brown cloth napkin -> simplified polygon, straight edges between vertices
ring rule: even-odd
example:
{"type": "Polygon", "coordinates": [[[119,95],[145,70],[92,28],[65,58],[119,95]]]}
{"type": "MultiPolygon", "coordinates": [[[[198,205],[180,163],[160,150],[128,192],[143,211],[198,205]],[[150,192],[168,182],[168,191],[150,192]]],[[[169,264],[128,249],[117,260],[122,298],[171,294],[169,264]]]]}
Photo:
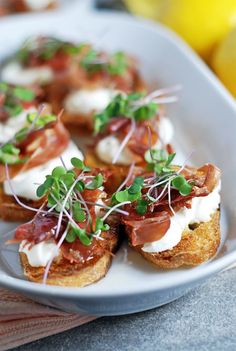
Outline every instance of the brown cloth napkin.
{"type": "Polygon", "coordinates": [[[90,315],[74,314],[68,313],[49,307],[37,303],[16,293],[4,289],[0,289],[0,351],[4,351],[50,335],[56,334],[86,323],[98,318],[90,315]]]}

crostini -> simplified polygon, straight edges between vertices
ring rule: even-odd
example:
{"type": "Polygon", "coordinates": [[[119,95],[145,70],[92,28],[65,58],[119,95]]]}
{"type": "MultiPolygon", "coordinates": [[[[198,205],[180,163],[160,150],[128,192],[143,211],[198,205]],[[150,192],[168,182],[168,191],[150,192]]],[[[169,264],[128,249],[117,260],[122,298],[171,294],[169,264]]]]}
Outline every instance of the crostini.
{"type": "Polygon", "coordinates": [[[119,210],[117,206],[111,207],[106,206],[106,194],[103,189],[104,175],[97,170],[92,170],[85,166],[79,158],[72,158],[71,162],[74,169],[69,171],[63,167],[56,167],[46,178],[44,182],[37,188],[37,194],[45,199],[44,205],[38,211],[33,220],[16,228],[14,239],[10,243],[19,243],[19,252],[25,275],[29,280],[39,283],[45,283],[50,285],[71,286],[82,287],[96,282],[105,276],[110,266],[113,254],[118,246],[118,218],[114,212],[119,210]]]}
{"type": "MultiPolygon", "coordinates": [[[[65,112],[64,117],[64,122],[80,126],[84,126],[91,130],[94,127],[92,122],[94,113],[100,112],[107,107],[115,95],[121,92],[129,93],[134,92],[143,92],[147,89],[146,85],[139,72],[137,62],[132,58],[123,52],[118,52],[111,54],[96,50],[92,47],[87,46],[84,50],[79,63],[79,68],[80,86],[76,89],[71,89],[64,99],[63,103],[65,112]]],[[[61,99],[55,95],[51,102],[56,111],[61,108],[61,99]]]]}
{"type": "MultiPolygon", "coordinates": [[[[12,115],[12,111],[16,111],[16,106],[20,107],[18,98],[16,104],[11,103],[11,109],[5,110],[6,99],[4,104],[3,102],[2,110],[4,117],[6,110],[9,114],[5,122],[0,123],[0,129],[5,133],[1,134],[2,139],[0,145],[0,218],[12,221],[32,219],[33,214],[30,207],[40,207],[42,203],[37,197],[35,191],[37,186],[52,169],[61,163],[61,158],[67,167],[71,165],[69,161],[72,156],[83,158],[82,153],[70,139],[70,135],[58,118],[54,115],[26,110],[21,111],[22,116],[16,116],[12,115]],[[21,199],[20,204],[16,202],[16,195],[21,199]],[[14,124],[14,118],[18,121],[14,124]],[[9,185],[8,179],[12,179],[9,185]],[[8,136],[8,141],[4,138],[8,136]],[[24,207],[20,206],[24,203],[24,207]]],[[[17,90],[23,97],[23,92],[29,94],[29,89],[17,90]]]]}
{"type": "Polygon", "coordinates": [[[5,63],[2,67],[1,74],[1,78],[8,83],[13,84],[17,84],[25,86],[31,86],[35,84],[43,86],[45,93],[45,97],[59,84],[63,94],[65,94],[70,86],[79,85],[78,66],[77,62],[81,53],[83,50],[83,44],[78,45],[51,37],[37,36],[39,37],[32,37],[25,41],[18,51],[11,57],[5,63]]]}
{"type": "Polygon", "coordinates": [[[109,165],[124,166],[128,166],[133,163],[138,164],[143,163],[145,152],[151,147],[158,147],[162,146],[170,151],[172,149],[170,144],[173,136],[174,131],[172,123],[168,118],[164,116],[164,111],[158,101],[163,102],[165,98],[156,98],[151,94],[147,95],[140,93],[134,93],[128,94],[120,93],[115,96],[107,107],[102,112],[95,114],[93,120],[95,135],[95,141],[92,150],[92,154],[88,153],[87,163],[109,165]]]}
{"type": "Polygon", "coordinates": [[[139,170],[129,186],[113,195],[114,204],[127,201],[131,203],[124,208],[130,215],[122,219],[124,227],[129,239],[130,245],[136,250],[147,260],[159,268],[169,269],[184,266],[193,266],[203,263],[214,256],[220,243],[220,170],[212,164],[207,164],[200,168],[195,168],[186,166],[180,167],[171,165],[175,154],[169,155],[164,151],[152,150],[146,157],[148,161],[148,171],[139,170]]]}

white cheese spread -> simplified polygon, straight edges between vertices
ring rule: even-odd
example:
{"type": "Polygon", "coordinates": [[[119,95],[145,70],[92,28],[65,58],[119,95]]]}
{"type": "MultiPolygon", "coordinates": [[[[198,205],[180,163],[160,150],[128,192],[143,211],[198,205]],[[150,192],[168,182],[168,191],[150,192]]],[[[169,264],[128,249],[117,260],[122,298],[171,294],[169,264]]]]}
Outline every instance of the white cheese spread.
{"type": "Polygon", "coordinates": [[[109,89],[103,88],[88,90],[83,89],[75,91],[68,95],[64,103],[66,111],[72,114],[77,114],[90,115],[94,112],[99,112],[105,109],[108,105],[115,94],[115,91],[109,89]]]}
{"type": "Polygon", "coordinates": [[[159,240],[154,242],[146,243],[142,248],[143,251],[151,253],[161,252],[166,250],[170,250],[178,244],[181,240],[182,234],[184,230],[188,225],[197,223],[206,222],[210,221],[212,214],[218,209],[220,202],[220,182],[217,187],[208,195],[203,197],[196,197],[192,199],[192,207],[189,209],[185,207],[180,210],[174,215],[171,217],[171,221],[170,226],[168,230],[164,236],[159,240]]]}
{"type": "MultiPolygon", "coordinates": [[[[100,140],[96,146],[96,150],[95,150],[98,157],[104,162],[108,164],[112,164],[112,162],[118,151],[121,144],[120,140],[114,136],[110,135],[100,140]]],[[[126,147],[125,147],[120,154],[116,164],[121,165],[130,165],[134,160],[134,156],[132,152],[126,147]]]]}
{"type": "Polygon", "coordinates": [[[34,108],[30,108],[21,112],[19,115],[12,117],[8,118],[8,120],[6,122],[2,123],[0,123],[0,142],[3,143],[4,143],[13,138],[16,133],[25,126],[26,122],[26,118],[27,114],[38,111],[34,108]]]}
{"type": "Polygon", "coordinates": [[[39,243],[34,245],[31,248],[31,243],[26,241],[27,240],[23,240],[20,245],[19,250],[19,252],[22,252],[26,254],[29,264],[33,267],[45,267],[50,260],[58,256],[59,254],[59,250],[55,242],[53,241],[43,241],[39,243]]]}
{"type": "MultiPolygon", "coordinates": [[[[46,175],[50,174],[55,167],[62,165],[59,157],[58,157],[51,160],[44,164],[39,166],[20,173],[10,181],[15,194],[20,197],[32,200],[39,200],[36,194],[36,190],[39,185],[45,180],[46,175]]],[[[73,167],[70,162],[72,157],[77,157],[83,161],[83,156],[81,152],[75,144],[71,141],[67,149],[61,155],[65,164],[67,169],[72,169],[73,167]]],[[[13,195],[8,181],[4,181],[4,192],[8,195],[13,195]]]]}
{"type": "Polygon", "coordinates": [[[37,83],[42,84],[50,83],[53,80],[54,76],[53,70],[49,67],[44,66],[40,67],[30,68],[24,68],[20,63],[13,61],[8,63],[3,67],[1,75],[1,79],[7,83],[16,85],[20,85],[25,86],[35,84],[37,83]]]}

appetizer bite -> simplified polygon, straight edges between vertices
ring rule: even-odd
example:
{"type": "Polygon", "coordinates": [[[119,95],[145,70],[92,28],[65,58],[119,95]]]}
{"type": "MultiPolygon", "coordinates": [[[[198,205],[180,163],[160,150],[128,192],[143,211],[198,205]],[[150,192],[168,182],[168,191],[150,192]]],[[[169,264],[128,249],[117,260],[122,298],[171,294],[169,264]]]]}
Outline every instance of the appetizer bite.
{"type": "Polygon", "coordinates": [[[143,164],[145,152],[151,147],[157,148],[162,147],[170,151],[172,149],[170,145],[173,135],[173,128],[172,124],[168,118],[164,116],[164,112],[160,104],[170,101],[176,101],[176,97],[161,97],[162,90],[158,90],[148,95],[141,93],[132,93],[130,94],[120,93],[115,96],[107,107],[101,112],[94,115],[94,129],[96,136],[92,152],[88,153],[87,160],[88,164],[110,165],[123,166],[128,166],[133,163],[138,164],[143,164]]]}
{"type": "Polygon", "coordinates": [[[8,0],[8,5],[11,10],[11,12],[22,12],[41,11],[48,10],[57,7],[57,1],[55,0],[8,0]]]}
{"type": "Polygon", "coordinates": [[[182,266],[193,266],[203,263],[214,256],[220,243],[220,226],[219,222],[220,214],[220,170],[212,164],[207,164],[200,168],[185,166],[181,167],[172,165],[175,154],[168,155],[165,150],[152,150],[147,152],[146,157],[148,164],[147,171],[140,169],[131,183],[129,179],[125,189],[117,191],[113,196],[113,203],[117,204],[127,201],[131,202],[123,208],[130,213],[128,217],[123,217],[122,221],[131,246],[136,250],[147,260],[159,268],[176,268],[182,266]]]}
{"type": "Polygon", "coordinates": [[[16,229],[14,238],[10,243],[20,243],[19,252],[25,275],[31,281],[53,285],[82,287],[94,283],[105,276],[111,263],[113,254],[118,244],[118,224],[116,212],[126,213],[118,209],[119,205],[112,207],[106,205],[106,194],[103,188],[103,184],[106,180],[104,175],[98,170],[87,168],[79,158],[72,158],[71,163],[74,169],[69,171],[63,167],[56,167],[46,178],[43,184],[38,187],[37,192],[38,196],[45,199],[43,206],[38,210],[36,216],[28,223],[21,225],[16,229]]]}
{"type": "Polygon", "coordinates": [[[79,84],[77,70],[78,65],[76,59],[82,49],[82,45],[77,45],[51,37],[38,36],[29,38],[11,58],[2,66],[1,79],[11,84],[17,84],[27,86],[37,84],[49,89],[49,90],[44,93],[50,93],[52,88],[58,84],[61,84],[61,88],[63,93],[67,91],[68,87],[79,84]]]}
{"type": "MultiPolygon", "coordinates": [[[[77,147],[70,139],[70,135],[58,118],[54,115],[48,113],[44,114],[40,112],[24,112],[14,127],[14,123],[9,121],[7,127],[4,123],[0,123],[2,141],[0,144],[0,218],[13,221],[20,220],[26,220],[33,217],[31,207],[40,207],[43,203],[36,195],[35,190],[37,186],[52,169],[61,163],[61,158],[67,167],[70,167],[70,158],[76,156],[83,158],[81,152],[77,147]],[[5,141],[5,136],[8,130],[9,139],[5,141]]],[[[9,110],[7,105],[3,104],[2,111],[5,112],[5,106],[7,112],[20,111],[12,103],[9,110]]],[[[12,115],[8,118],[18,118],[12,115]]],[[[16,105],[21,107],[18,100],[16,105]]],[[[20,90],[22,94],[22,91],[27,92],[29,90],[20,90]]],[[[20,91],[16,90],[18,95],[20,91]]]]}
{"type": "MultiPolygon", "coordinates": [[[[65,122],[77,125],[83,125],[92,130],[93,124],[92,122],[94,113],[99,112],[106,108],[112,99],[117,93],[122,92],[131,93],[129,92],[146,91],[146,86],[139,73],[136,61],[123,52],[117,52],[113,54],[109,54],[102,51],[95,50],[92,46],[85,45],[79,63],[79,70],[80,86],[75,89],[70,90],[64,99],[64,107],[65,111],[64,118],[65,122]]],[[[61,100],[58,96],[54,96],[52,103],[55,110],[60,109],[61,100]]]]}

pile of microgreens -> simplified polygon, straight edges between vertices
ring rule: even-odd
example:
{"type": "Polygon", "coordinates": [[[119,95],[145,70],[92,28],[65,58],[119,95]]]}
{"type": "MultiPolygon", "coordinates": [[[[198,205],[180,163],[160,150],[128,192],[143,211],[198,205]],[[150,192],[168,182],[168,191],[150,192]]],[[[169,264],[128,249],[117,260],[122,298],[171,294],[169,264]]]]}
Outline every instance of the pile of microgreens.
{"type": "Polygon", "coordinates": [[[40,198],[47,195],[47,208],[55,214],[58,215],[58,222],[55,236],[57,237],[61,229],[61,225],[64,218],[68,223],[61,240],[65,240],[70,243],[74,242],[77,238],[86,246],[90,245],[94,237],[100,238],[101,232],[109,230],[109,225],[104,222],[113,210],[125,214],[127,212],[117,209],[124,204],[117,204],[111,207],[99,203],[86,201],[83,195],[84,190],[92,190],[100,189],[103,185],[103,177],[101,173],[94,175],[91,174],[91,169],[85,166],[83,162],[77,158],[72,158],[71,163],[75,170],[81,171],[78,176],[74,170],[68,170],[63,166],[56,167],[53,171],[52,174],[47,176],[45,182],[38,187],[37,192],[37,196],[40,198]],[[92,220],[88,205],[91,205],[101,207],[108,211],[102,217],[96,216],[95,226],[92,220]],[[83,229],[80,227],[79,223],[86,223],[83,229]]]}
{"type": "MultiPolygon", "coordinates": [[[[38,38],[32,38],[26,41],[20,49],[16,52],[16,58],[24,64],[27,64],[31,54],[32,53],[38,58],[43,61],[48,61],[52,59],[59,51],[66,53],[70,55],[78,55],[87,44],[83,43],[77,45],[72,43],[66,42],[55,38],[47,37],[40,37],[38,38]]],[[[96,72],[100,70],[105,70],[108,74],[115,75],[122,75],[125,71],[128,65],[127,59],[126,55],[122,52],[117,52],[113,54],[106,58],[105,57],[101,57],[101,53],[93,48],[89,48],[85,54],[80,61],[80,65],[85,69],[90,72],[96,72]]]]}
{"type": "Polygon", "coordinates": [[[128,94],[122,93],[116,94],[109,104],[102,112],[95,114],[94,119],[94,130],[95,134],[102,132],[113,118],[124,117],[131,120],[131,125],[129,131],[122,142],[112,162],[114,165],[117,161],[122,151],[125,147],[129,141],[135,131],[136,127],[136,122],[141,122],[149,120],[157,116],[159,109],[159,105],[162,104],[171,103],[177,101],[177,96],[164,96],[167,94],[177,91],[182,87],[179,86],[173,86],[173,87],[156,90],[151,93],[147,95],[144,93],[134,93],[128,94]]]}
{"type": "Polygon", "coordinates": [[[14,117],[18,115],[22,112],[24,108],[22,104],[22,103],[27,102],[32,102],[35,98],[35,93],[31,90],[27,88],[18,86],[14,87],[4,82],[0,82],[0,94],[2,97],[3,102],[1,106],[0,107],[0,114],[4,114],[7,118],[14,117]]]}
{"type": "Polygon", "coordinates": [[[75,45],[75,44],[63,41],[55,38],[49,37],[38,37],[34,38],[31,38],[26,41],[21,48],[16,52],[16,58],[24,64],[26,64],[32,52],[35,55],[40,59],[44,61],[48,61],[52,59],[59,51],[72,55],[78,54],[84,46],[84,44],[75,45]]]}
{"type": "Polygon", "coordinates": [[[164,96],[166,95],[179,90],[182,88],[179,86],[174,86],[169,88],[159,89],[154,91],[148,95],[143,92],[131,93],[132,94],[119,93],[115,95],[109,104],[102,112],[95,114],[94,119],[94,129],[95,133],[102,132],[112,118],[121,117],[125,117],[136,121],[137,122],[142,121],[149,120],[156,116],[159,109],[159,104],[163,104],[175,102],[177,101],[177,96],[164,96]]]}
{"type": "Polygon", "coordinates": [[[26,157],[24,158],[20,157],[20,149],[16,145],[26,139],[29,134],[34,131],[37,131],[44,128],[48,123],[53,122],[57,120],[56,116],[51,114],[45,115],[40,115],[43,109],[43,105],[38,112],[34,112],[30,113],[26,116],[26,126],[18,131],[11,140],[7,141],[6,143],[0,144],[0,163],[12,165],[16,165],[19,164],[24,163],[29,159],[26,157]]]}
{"type": "Polygon", "coordinates": [[[156,204],[167,195],[168,197],[168,204],[173,214],[175,213],[171,205],[171,189],[174,189],[178,191],[180,195],[187,196],[191,193],[193,185],[187,181],[181,171],[183,170],[184,166],[177,170],[173,168],[172,163],[175,157],[175,153],[170,154],[165,150],[149,149],[144,156],[147,163],[147,171],[153,171],[153,175],[146,178],[139,176],[136,177],[131,185],[124,190],[119,191],[114,194],[112,198],[113,204],[121,203],[128,201],[135,204],[135,210],[140,215],[145,215],[149,206],[156,204]]]}
{"type": "Polygon", "coordinates": [[[112,54],[108,57],[101,57],[101,53],[93,48],[90,48],[88,51],[80,61],[80,65],[85,69],[90,72],[96,72],[102,70],[106,71],[108,74],[113,75],[122,75],[124,74],[126,69],[127,69],[128,63],[126,55],[122,52],[117,52],[113,54],[112,54]]]}

